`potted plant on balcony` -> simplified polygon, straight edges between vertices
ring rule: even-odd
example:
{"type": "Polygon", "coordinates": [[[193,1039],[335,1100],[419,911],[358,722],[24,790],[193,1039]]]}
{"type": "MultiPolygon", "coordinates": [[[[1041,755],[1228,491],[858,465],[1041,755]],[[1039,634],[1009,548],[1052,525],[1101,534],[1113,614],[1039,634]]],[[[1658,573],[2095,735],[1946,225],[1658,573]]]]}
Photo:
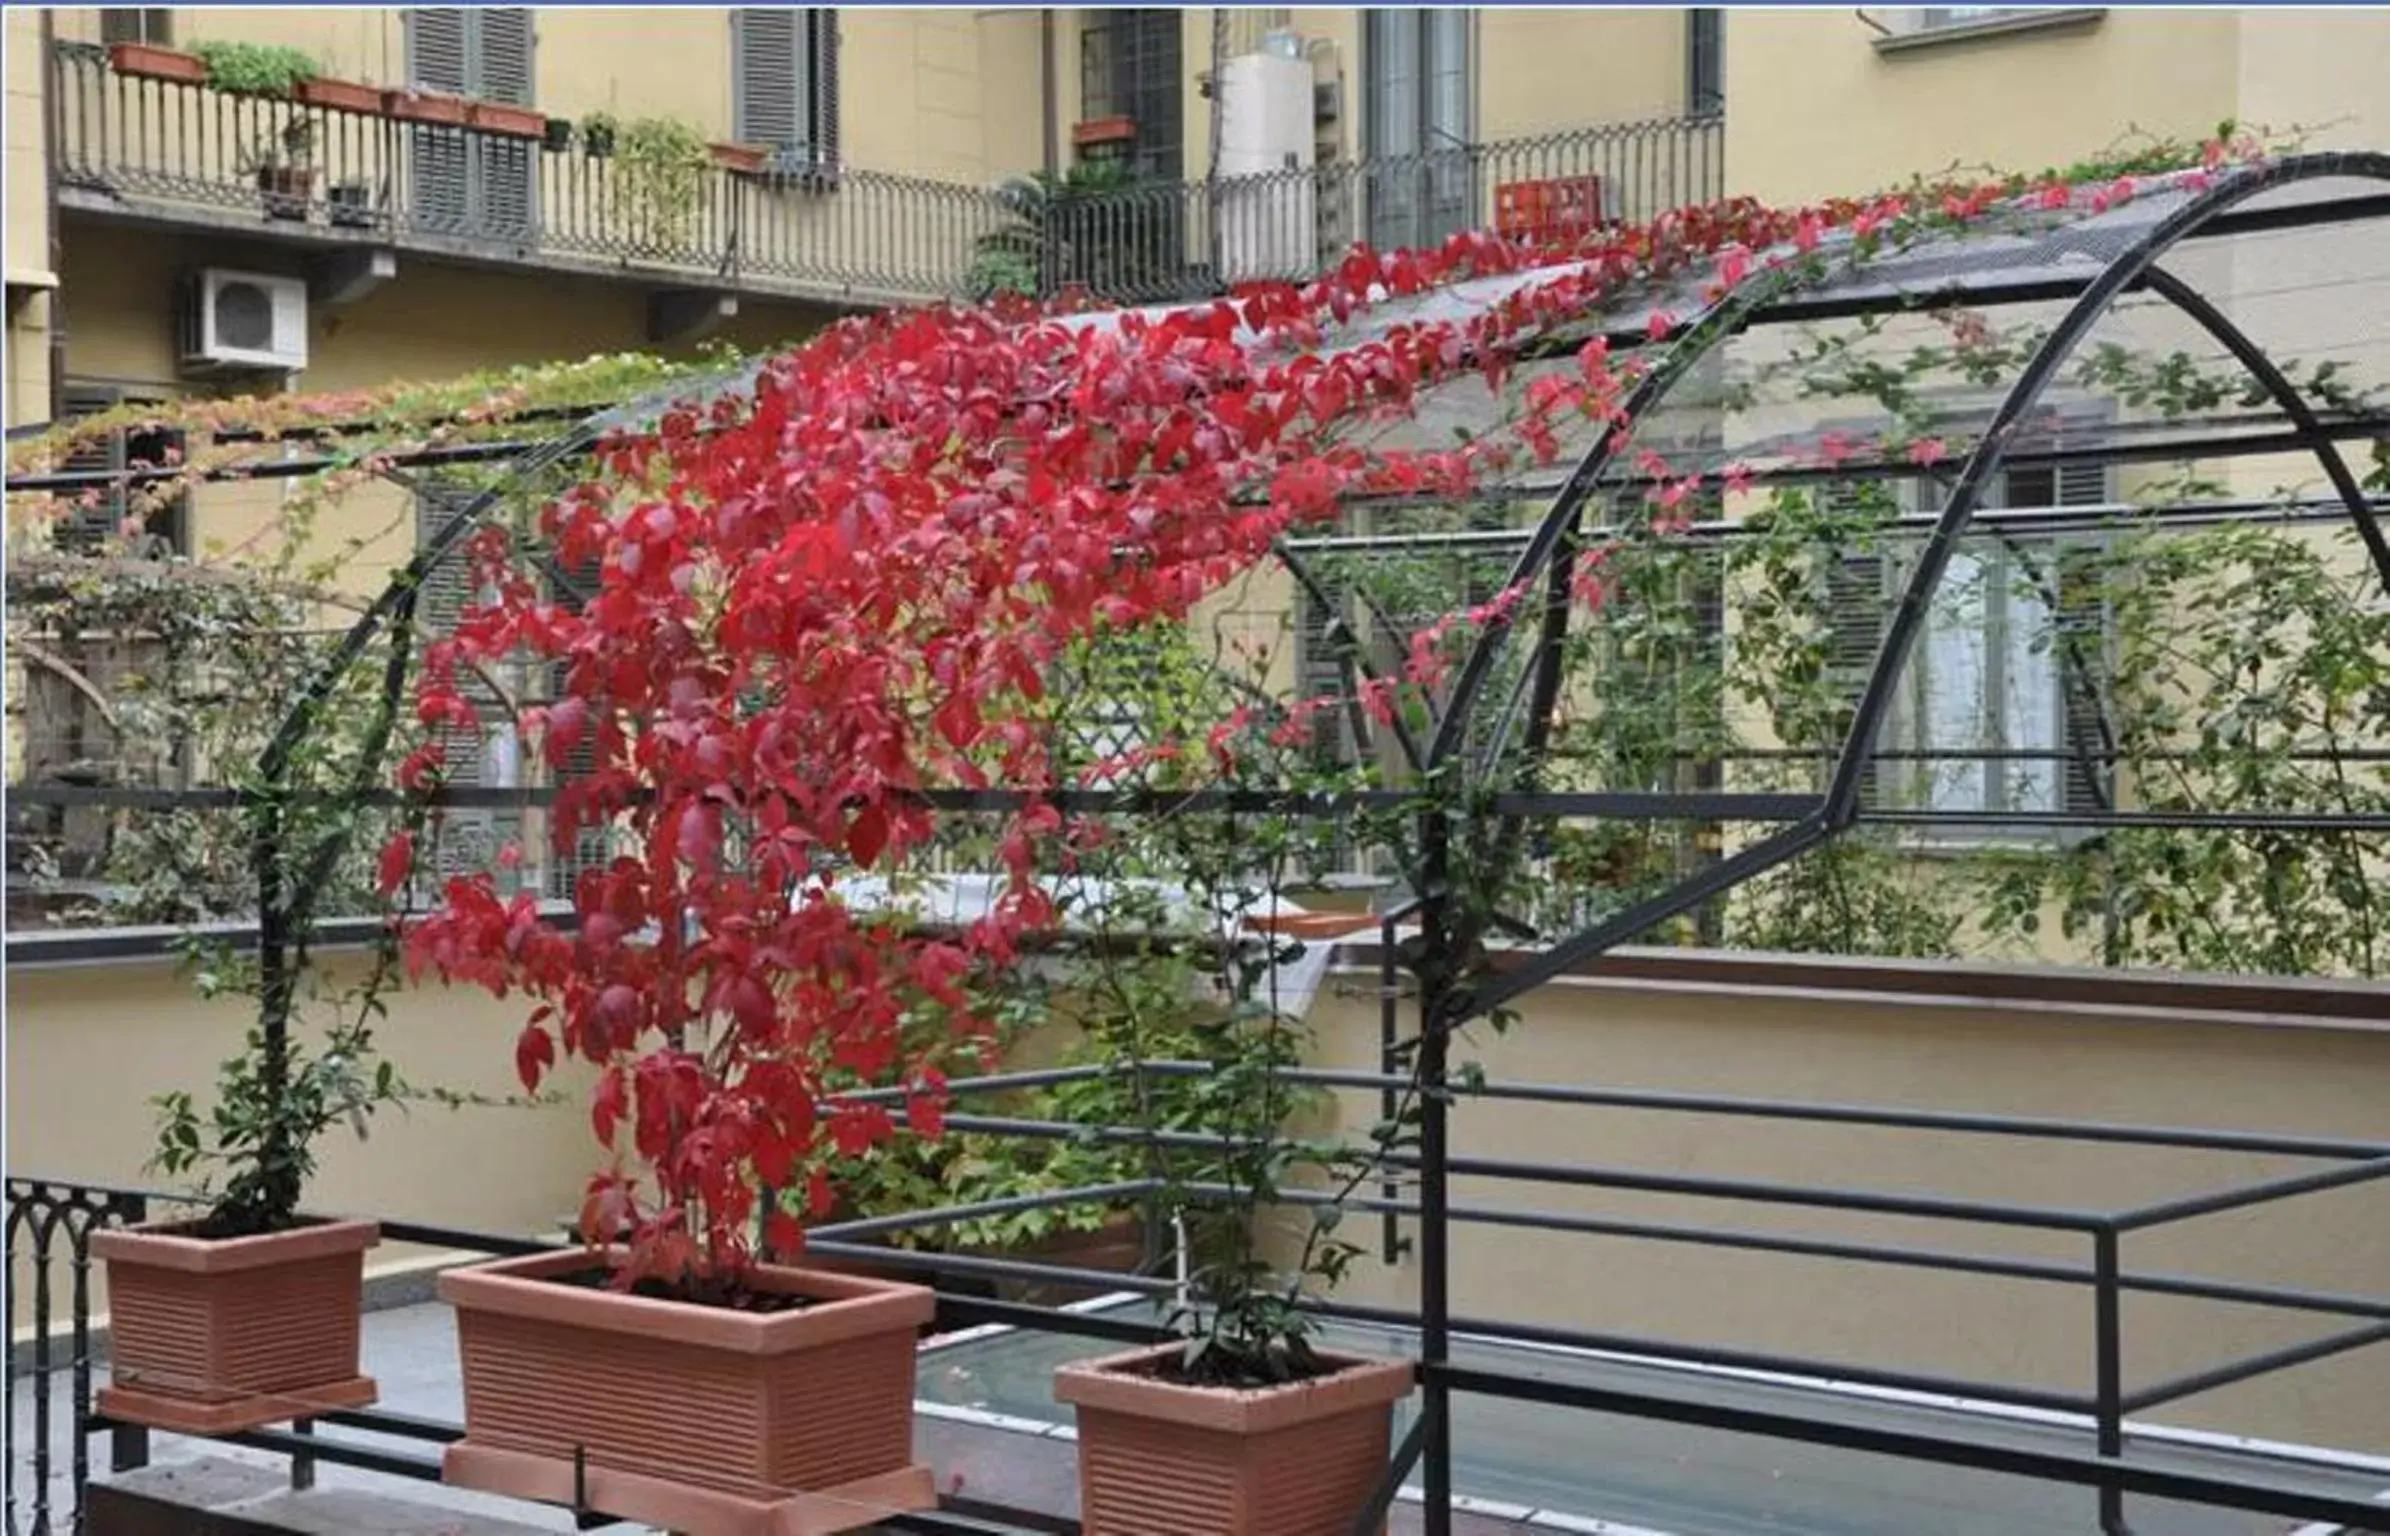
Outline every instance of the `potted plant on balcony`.
{"type": "MultiPolygon", "coordinates": [[[[1328,1167],[1339,1155],[1292,1140],[1288,1123],[1300,1103],[1286,1073],[1300,1062],[1295,1021],[1280,994],[1282,968],[1302,955],[1303,943],[1278,933],[1280,869],[1299,837],[1291,825],[1247,825],[1169,828],[1164,834],[1207,931],[1180,953],[1208,957],[1218,1028],[1238,1043],[1196,1085],[1199,1127],[1223,1138],[1221,1151],[1199,1167],[1199,1188],[1167,1197],[1194,1211],[1192,1287],[1171,1318],[1180,1340],[1059,1367],[1054,1396],[1076,1410],[1083,1528],[1094,1536],[1149,1530],[1211,1530],[1234,1536],[1316,1536],[1348,1530],[1387,1465],[1393,1408],[1412,1388],[1412,1365],[1319,1349],[1303,1301],[1307,1287],[1334,1285],[1359,1249],[1336,1236],[1339,1196],[1312,1205],[1309,1229],[1291,1273],[1280,1274],[1262,1253],[1261,1219],[1279,1209],[1287,1174],[1307,1162],[1328,1167]]],[[[1141,995],[1159,1006],[1182,1006],[1183,987],[1146,988],[1141,995]]]]}
{"type": "Polygon", "coordinates": [[[335,111],[377,116],[385,111],[386,94],[381,88],[347,80],[318,74],[299,81],[295,88],[296,98],[305,104],[335,111]]]}
{"type": "Polygon", "coordinates": [[[471,102],[469,110],[469,125],[486,132],[513,138],[536,139],[544,136],[546,120],[542,113],[526,107],[480,99],[471,102]]]}
{"type": "Polygon", "coordinates": [[[252,167],[268,218],[301,221],[307,219],[314,178],[312,161],[313,125],[306,117],[294,117],[284,124],[255,156],[252,167]]]}
{"type": "Polygon", "coordinates": [[[585,154],[589,159],[604,159],[610,157],[614,150],[620,125],[610,113],[591,113],[580,125],[579,138],[585,154]]]}
{"type": "Polygon", "coordinates": [[[576,137],[576,127],[571,119],[550,115],[545,120],[542,132],[542,148],[544,152],[561,154],[569,151],[576,137]]]}
{"type": "Polygon", "coordinates": [[[294,95],[299,85],[320,73],[316,60],[302,50],[285,45],[207,41],[194,44],[194,51],[206,69],[207,82],[213,89],[231,95],[286,99],[294,95]]]}
{"type": "Polygon", "coordinates": [[[737,143],[717,142],[709,145],[709,151],[715,164],[737,174],[756,174],[763,170],[770,156],[770,150],[766,147],[737,143]]]}
{"type": "Polygon", "coordinates": [[[470,104],[463,96],[410,87],[384,92],[385,114],[399,120],[438,126],[461,127],[468,123],[470,104]]]}
{"type": "Polygon", "coordinates": [[[109,45],[108,54],[111,68],[117,73],[138,78],[148,78],[192,84],[205,84],[208,78],[208,67],[196,54],[145,42],[123,41],[109,45]]]}

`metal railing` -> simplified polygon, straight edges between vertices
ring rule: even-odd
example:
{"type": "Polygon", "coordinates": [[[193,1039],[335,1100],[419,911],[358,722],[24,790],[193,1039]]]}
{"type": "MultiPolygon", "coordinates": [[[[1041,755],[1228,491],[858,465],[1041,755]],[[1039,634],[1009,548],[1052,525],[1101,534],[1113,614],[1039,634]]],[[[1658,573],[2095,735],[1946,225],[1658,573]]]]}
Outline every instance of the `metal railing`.
{"type": "MultiPolygon", "coordinates": [[[[1484,1341],[1616,1354],[1691,1373],[1757,1371],[1812,1384],[1816,1400],[1799,1411],[1726,1393],[1579,1384],[1545,1374],[1425,1362],[1421,1375],[1459,1393],[1634,1416],[2010,1474],[2083,1489],[2096,1500],[2099,1529],[2123,1531],[2127,1495],[2364,1525],[2379,1504],[2280,1456],[2233,1468],[2169,1454],[2201,1439],[2129,1417],[2226,1386],[2390,1342],[2390,1296],[2127,1267],[2125,1241],[2179,1222],[2390,1180],[2390,1144],[2328,1136],[1959,1113],[1879,1104],[1778,1100],[1525,1082],[1482,1082],[1458,1095],[1483,1102],[1915,1133],[1987,1141],[2163,1150],[2304,1161],[2299,1172],[2244,1173],[2183,1196],[2116,1206],[1955,1198],[1893,1185],[1862,1187],[1452,1155],[1444,1171],[1487,1183],[1672,1195],[1719,1207],[1754,1203],[1791,1216],[1824,1211],[2086,1241],[2089,1261],[2027,1252],[1699,1220],[1657,1221],[1500,1203],[1458,1203],[1430,1214],[1403,1184],[1426,1154],[1386,1156],[1387,1183],[1346,1201],[1386,1222],[1386,1261],[1395,1261],[1394,1224],[1431,1221],[1783,1255],[2078,1290],[2091,1312],[2087,1384],[1978,1380],[1860,1361],[1448,1313],[1440,1320],[1484,1341]],[[2307,1337],[2169,1377],[2136,1381],[2126,1372],[2122,1299],[2129,1293],[2260,1309],[2315,1321],[2307,1337]],[[1844,1400],[1856,1388],[1981,1406],[1960,1417],[1895,1427],[1844,1400]],[[2014,1411],[2041,1415],[2047,1443],[2020,1441],[2014,1411]]],[[[7,1422],[8,1532],[30,1536],[80,1525],[92,1435],[111,1435],[110,1467],[124,1472],[147,1462],[147,1434],[94,1413],[89,1233],[139,1220],[173,1196],[11,1177],[6,1222],[12,1329],[30,1323],[30,1341],[11,1355],[7,1422]],[[69,1442],[64,1487],[55,1439],[62,1420],[69,1442]],[[55,1303],[61,1277],[70,1297],[64,1318],[55,1303]]],[[[808,1251],[828,1260],[912,1271],[938,1286],[940,1328],[993,1324],[1131,1343],[1159,1337],[1159,1322],[988,1297],[983,1282],[1011,1278],[1165,1297],[1176,1289],[1155,1250],[1138,1274],[970,1254],[885,1248],[863,1240],[997,1212],[1131,1200],[1147,1208],[1147,1233],[1162,1230],[1163,1205],[1233,1196],[1201,1170],[1231,1144],[1217,1135],[954,1112],[947,1128],[996,1136],[1141,1143],[1194,1158],[1195,1178],[1084,1187],[819,1227],[808,1251]]],[[[438,1458],[389,1445],[392,1437],[436,1446],[459,1436],[459,1426],[383,1411],[327,1412],[322,1424],[371,1432],[381,1443],[320,1434],[310,1422],[234,1436],[235,1443],[289,1455],[302,1486],[318,1461],[437,1481],[438,1458]]],[[[998,1095],[1116,1072],[1202,1074],[1203,1063],[1156,1061],[996,1074],[951,1083],[958,1097],[998,1095]]],[[[892,1528],[937,1533],[1076,1529],[1043,1513],[949,1504],[944,1512],[898,1517],[892,1528]]],[[[384,1221],[384,1237],[469,1253],[512,1254],[551,1246],[533,1239],[384,1221]]],[[[1298,1070],[1289,1078],[1323,1089],[1391,1095],[1407,1081],[1398,1071],[1298,1070]]],[[[1326,1299],[1307,1304],[1319,1317],[1407,1330],[1437,1318],[1326,1299]]],[[[1398,1452],[1372,1506],[1378,1516],[1419,1453],[1415,1437],[1398,1452]]],[[[1280,1197],[1301,1205],[1328,1197],[1291,1189],[1280,1197]]]]}
{"type": "Polygon", "coordinates": [[[992,188],[851,168],[750,172],[714,163],[661,166],[461,125],[437,124],[119,73],[95,45],[60,42],[52,52],[53,179],[71,206],[157,219],[250,227],[306,238],[394,244],[486,259],[639,274],[693,284],[893,303],[1014,290],[1049,296],[1077,289],[1114,304],[1206,298],[1247,280],[1310,278],[1360,241],[1381,248],[1420,247],[1476,226],[1548,240],[1718,197],[1723,187],[1723,119],[1715,117],[1616,124],[1409,156],[1345,160],[1257,175],[1090,191],[1043,191],[1028,181],[992,188]]]}

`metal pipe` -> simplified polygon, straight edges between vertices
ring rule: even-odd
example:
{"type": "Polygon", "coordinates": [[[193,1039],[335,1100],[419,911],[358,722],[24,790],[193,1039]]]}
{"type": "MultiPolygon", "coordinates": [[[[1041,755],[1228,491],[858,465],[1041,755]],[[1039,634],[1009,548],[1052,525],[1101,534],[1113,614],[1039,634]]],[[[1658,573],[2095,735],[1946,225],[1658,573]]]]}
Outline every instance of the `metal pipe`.
{"type": "Polygon", "coordinates": [[[2126,1396],[2123,1406],[2126,1411],[2134,1412],[2227,1386],[2264,1374],[2390,1340],[2390,1322],[2377,1322],[2177,1377],[2126,1396]]]}
{"type": "MultiPolygon", "coordinates": [[[[1420,1126],[1418,1155],[1421,1361],[1439,1368],[1448,1360],[1451,1335],[1448,1197],[1449,1172],[1447,1070],[1450,992],[1444,966],[1451,962],[1453,938],[1448,907],[1449,829],[1443,812],[1431,806],[1420,813],[1420,925],[1428,947],[1420,967],[1419,1038],[1416,1064],[1420,1126]]],[[[1451,1536],[1453,1508],[1450,1388],[1440,1377],[1423,1374],[1421,1418],[1425,1492],[1424,1523],[1425,1536],[1451,1536]]],[[[1440,729],[1434,759],[1443,759],[1443,737],[1440,729]]],[[[1455,708],[1466,709],[1465,695],[1455,694],[1455,708]]]]}
{"type": "Polygon", "coordinates": [[[2309,1193],[2362,1183],[2390,1175],[2390,1156],[2205,1194],[2149,1204],[2119,1214],[2115,1219],[2120,1230],[2137,1230],[2309,1193]]]}
{"type": "Polygon", "coordinates": [[[1082,1204],[1132,1199],[1151,1192],[1164,1182],[1156,1179],[1138,1179],[1048,1192],[1001,1198],[927,1210],[828,1224],[812,1229],[812,1237],[847,1240],[884,1233],[914,1230],[926,1226],[941,1226],[983,1217],[1082,1204]]]}
{"type": "MultiPolygon", "coordinates": [[[[2093,1233],[2094,1259],[2095,1434],[2098,1456],[2107,1463],[2120,1460],[2123,1453],[2123,1376],[2119,1277],[2121,1234],[2111,1226],[2093,1233]]],[[[2111,1481],[2102,1481],[2098,1491],[2100,1528],[2108,1536],[2130,1536],[2124,1521],[2121,1489],[2111,1481]]]]}

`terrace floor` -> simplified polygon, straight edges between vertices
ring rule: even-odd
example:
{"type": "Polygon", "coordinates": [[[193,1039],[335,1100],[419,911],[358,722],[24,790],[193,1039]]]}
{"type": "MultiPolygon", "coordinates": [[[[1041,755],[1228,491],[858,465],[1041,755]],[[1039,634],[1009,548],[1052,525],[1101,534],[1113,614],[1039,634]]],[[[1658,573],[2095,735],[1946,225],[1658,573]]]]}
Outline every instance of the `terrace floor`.
{"type": "MultiPolygon", "coordinates": [[[[1456,1403],[1456,1487],[1470,1502],[1455,1528],[1466,1536],[1568,1532],[1620,1536],[2082,1536],[2096,1529],[2091,1494],[2029,1480],[1629,1418],[1462,1397],[1456,1403]]],[[[1075,1468],[1069,1417],[1050,1396],[1052,1366],[1113,1347],[1083,1338],[982,1328],[929,1343],[920,1360],[918,1446],[946,1491],[967,1500],[1076,1516],[1075,1468]]],[[[1507,1344],[1461,1341],[1459,1359],[1585,1382],[1650,1386],[1915,1430],[1950,1429],[1964,1407],[1794,1382],[1507,1344]]],[[[368,1314],[363,1348],[386,1410],[455,1422],[462,1416],[452,1313],[427,1303],[368,1314]]],[[[412,1533],[573,1529],[567,1513],[324,1464],[312,1499],[333,1528],[355,1528],[354,1499],[369,1492],[420,1507],[420,1525],[374,1527],[412,1533]]],[[[2326,1529],[2288,1520],[2135,1499],[2128,1508],[2136,1536],[2324,1536],[2326,1529]]],[[[2139,1436],[2129,1455],[2215,1469],[2289,1471],[2276,1457],[2226,1443],[2139,1436]]],[[[1976,1415],[1977,1429],[2024,1446],[2080,1448],[2083,1430],[2042,1416],[1987,1421],[1976,1415]]],[[[52,1509],[70,1509],[66,1371],[51,1376],[52,1509]]],[[[2390,1503],[2390,1461],[2300,1468],[2300,1475],[2390,1503]]],[[[278,1456],[159,1434],[152,1457],[159,1465],[208,1458],[280,1468],[278,1456]]],[[[31,1502],[32,1381],[20,1374],[12,1385],[18,1514],[31,1502]]],[[[1393,1330],[1337,1325],[1325,1341],[1336,1348],[1382,1355],[1402,1353],[1409,1340],[1393,1330]]],[[[1414,1501],[1396,1508],[1394,1531],[1418,1528],[1414,1501]]],[[[1151,1303],[1119,1299],[1090,1304],[1130,1312],[1151,1303]]],[[[378,1438],[346,1429],[326,1432],[370,1442],[378,1438]]],[[[386,1442],[420,1455],[422,1442],[386,1442]]]]}

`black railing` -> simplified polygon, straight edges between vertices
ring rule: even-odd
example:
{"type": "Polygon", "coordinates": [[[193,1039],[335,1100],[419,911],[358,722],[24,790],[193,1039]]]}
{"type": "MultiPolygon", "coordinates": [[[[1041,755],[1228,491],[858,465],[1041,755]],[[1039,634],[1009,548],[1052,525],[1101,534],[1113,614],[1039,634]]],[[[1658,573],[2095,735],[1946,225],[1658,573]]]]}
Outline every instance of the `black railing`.
{"type": "Polygon", "coordinates": [[[62,42],[52,53],[53,177],[70,206],[428,249],[480,258],[621,271],[708,285],[888,303],[1015,290],[1049,295],[1075,289],[1118,304],[1210,297],[1244,280],[1309,278],[1362,240],[1381,248],[1422,247],[1474,226],[1551,239],[1717,197],[1723,188],[1723,120],[1714,117],[1619,124],[1404,157],[1341,161],[1254,175],[1049,196],[1026,184],[994,189],[859,169],[750,171],[715,163],[659,164],[457,124],[430,123],[117,72],[100,47],[62,42]]]}
{"type": "MultiPolygon", "coordinates": [[[[2226,1467],[2127,1417],[2166,1403],[2390,1341],[2390,1296],[2126,1267],[2125,1241],[2165,1225],[2390,1179],[2390,1144],[2313,1135],[2074,1121],[1531,1083],[1482,1083],[1461,1095],[1486,1101],[1953,1136],[2306,1161],[2307,1170],[2246,1175],[2188,1196],[2120,1207],[2037,1204],[1605,1166],[1451,1157],[1442,1171],[1488,1183],[1667,1194],[1711,1203],[1954,1223],[1991,1232],[2044,1235],[2027,1253],[1713,1222],[1640,1220],[1501,1204],[1456,1203],[1441,1213],[1450,1222],[1967,1275],[2086,1291],[2092,1315],[2087,1381],[2069,1384],[1962,1378],[1840,1358],[1784,1355],[1685,1340],[1447,1314],[1447,1325],[1491,1342],[1618,1354],[1707,1376],[1704,1390],[1573,1383],[1536,1371],[1425,1364],[1424,1378],[1471,1395],[1589,1409],[2014,1474],[2096,1493],[2100,1528],[2121,1531],[2128,1494],[2359,1526],[2373,1510],[2372,1484],[2251,1450],[2246,1466],[2226,1467]],[[2129,1293],[2268,1310],[2316,1322],[2305,1339],[2139,1383],[2126,1373],[2122,1298],[2129,1293]],[[1847,1397],[1853,1387],[2030,1410],[2044,1416],[2035,1440],[1995,1413],[1894,1425],[1847,1397]],[[1814,1401],[1790,1413],[1781,1400],[1743,1400],[1718,1385],[1717,1371],[1763,1371],[1814,1383],[1814,1401]],[[2048,1253],[2047,1238],[2085,1240],[2088,1262],[2048,1253]]],[[[94,1415],[88,1238],[96,1227],[137,1220],[164,1195],[14,1178],[7,1182],[7,1251],[14,1326],[30,1322],[30,1342],[11,1353],[7,1505],[10,1536],[42,1536],[82,1517],[90,1436],[112,1435],[111,1467],[123,1472],[147,1460],[143,1432],[94,1415]],[[70,1441],[63,1483],[55,1439],[62,1421],[70,1441]],[[69,1303],[60,1319],[55,1271],[63,1271],[69,1303]],[[68,1401],[54,1402],[63,1369],[68,1401]]],[[[1130,1343],[1158,1336],[1158,1318],[1079,1311],[988,1296],[987,1281],[1013,1278],[1167,1298],[1171,1279],[969,1254],[885,1248],[859,1240],[1001,1211],[1128,1200],[1146,1207],[1148,1234],[1165,1229],[1166,1208],[1234,1193],[1200,1181],[1095,1186],[821,1227],[810,1249],[821,1257],[915,1271],[939,1287],[941,1327],[993,1323],[1130,1343]]],[[[236,1444],[288,1454],[302,1483],[318,1461],[433,1481],[438,1456],[389,1446],[391,1436],[433,1447],[458,1437],[458,1426],[370,1409],[324,1414],[322,1426],[369,1431],[381,1444],[321,1433],[313,1423],[234,1436],[236,1444]]],[[[1207,1158],[1224,1145],[1211,1136],[956,1112],[949,1129],[1013,1137],[1142,1142],[1207,1158]]],[[[950,1085],[967,1098],[1119,1072],[1203,1073],[1200,1063],[1154,1062],[991,1075],[950,1085]]],[[[899,1518],[895,1528],[934,1532],[1068,1529],[1044,1512],[977,1509],[899,1518]]],[[[514,1254],[549,1246],[536,1240],[384,1221],[385,1238],[469,1253],[514,1254]]],[[[1427,1219],[1400,1182],[1421,1157],[1391,1156],[1383,1192],[1349,1201],[1392,1224],[1427,1219]]],[[[1428,1318],[1386,1308],[1325,1300],[1311,1305],[1320,1316],[1378,1328],[1415,1329],[1428,1318]]],[[[1385,1093],[1406,1080],[1389,1072],[1309,1070],[1291,1076],[1324,1089],[1385,1093]]],[[[1381,1497],[1410,1469],[1398,1456],[1381,1497]]],[[[1297,1205],[1326,1197],[1289,1190],[1297,1205]]]]}

